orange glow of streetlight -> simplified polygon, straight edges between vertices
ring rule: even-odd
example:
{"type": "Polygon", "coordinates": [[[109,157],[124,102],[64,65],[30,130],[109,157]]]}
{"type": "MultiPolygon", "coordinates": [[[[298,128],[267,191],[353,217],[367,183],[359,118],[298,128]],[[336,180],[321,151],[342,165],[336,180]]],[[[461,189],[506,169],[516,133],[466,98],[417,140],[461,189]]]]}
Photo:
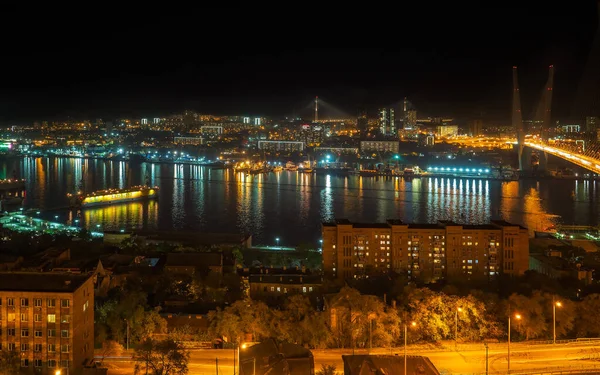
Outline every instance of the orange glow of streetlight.
{"type": "Polygon", "coordinates": [[[519,320],[520,319],[523,317],[519,314],[515,314],[515,318],[519,320]]]}
{"type": "Polygon", "coordinates": [[[558,301],[559,302],[557,302],[554,304],[558,307],[561,307],[562,305],[562,303],[558,301]]]}
{"type": "Polygon", "coordinates": [[[411,322],[411,326],[414,327],[417,325],[416,322],[412,321],[414,322],[411,322]]]}
{"type": "Polygon", "coordinates": [[[464,310],[460,307],[458,307],[457,310],[458,312],[462,312],[464,310]]]}

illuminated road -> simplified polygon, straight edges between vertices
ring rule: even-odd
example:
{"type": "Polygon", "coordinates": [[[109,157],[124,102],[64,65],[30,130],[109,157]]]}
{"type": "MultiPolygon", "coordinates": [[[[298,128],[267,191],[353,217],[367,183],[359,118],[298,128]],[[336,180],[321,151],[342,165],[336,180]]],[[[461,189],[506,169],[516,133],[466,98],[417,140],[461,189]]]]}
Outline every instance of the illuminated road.
{"type": "MultiPolygon", "coordinates": [[[[526,139],[524,143],[527,147],[542,151],[570,162],[597,174],[600,174],[600,159],[564,148],[556,144],[547,144],[538,139],[526,139]]],[[[505,148],[512,148],[516,143],[516,139],[503,138],[459,137],[459,138],[450,139],[446,140],[447,142],[467,146],[479,148],[492,148],[496,147],[505,148]]]]}
{"type": "Polygon", "coordinates": [[[595,158],[594,158],[567,150],[558,147],[546,145],[538,142],[534,142],[526,141],[525,146],[542,151],[544,151],[549,154],[556,156],[600,175],[600,160],[595,158]]]}
{"type": "MultiPolygon", "coordinates": [[[[536,370],[545,370],[597,368],[600,373],[600,343],[594,344],[584,344],[573,343],[569,344],[543,345],[533,345],[513,344],[511,348],[511,373],[525,373],[536,370]]],[[[407,354],[428,356],[441,373],[450,374],[485,374],[485,350],[483,346],[459,346],[459,352],[448,349],[438,349],[410,347],[407,354]]],[[[233,350],[220,350],[202,349],[191,351],[191,358],[189,366],[189,375],[207,375],[216,373],[216,359],[218,358],[219,375],[233,375],[233,350]]],[[[507,345],[503,344],[490,344],[488,361],[490,374],[506,374],[507,367],[506,354],[507,345]]],[[[319,369],[322,364],[335,364],[339,372],[343,370],[342,354],[352,354],[352,350],[314,350],[315,362],[315,369],[319,369]]],[[[104,361],[111,374],[133,374],[133,363],[125,359],[114,359],[104,361]]],[[[373,349],[372,354],[390,354],[390,349],[373,349]]],[[[403,348],[394,348],[391,352],[396,355],[403,356],[403,348]]],[[[366,354],[364,350],[357,350],[355,354],[366,354]]]]}

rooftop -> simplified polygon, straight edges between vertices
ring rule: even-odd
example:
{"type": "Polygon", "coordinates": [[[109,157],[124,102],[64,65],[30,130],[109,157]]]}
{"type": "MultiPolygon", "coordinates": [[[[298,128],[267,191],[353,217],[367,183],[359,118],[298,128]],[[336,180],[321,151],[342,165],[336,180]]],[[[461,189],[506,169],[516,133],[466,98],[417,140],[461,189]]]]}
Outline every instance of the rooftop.
{"type": "Polygon", "coordinates": [[[86,275],[58,274],[56,273],[35,273],[17,272],[13,273],[3,272],[0,275],[0,291],[39,292],[73,292],[86,282],[92,276],[86,275]]]}
{"type": "Polygon", "coordinates": [[[288,284],[321,284],[323,280],[320,275],[301,275],[279,274],[271,275],[273,274],[267,274],[263,275],[253,275],[249,276],[249,283],[288,284]]]}
{"type": "Polygon", "coordinates": [[[486,224],[463,224],[457,223],[447,220],[440,220],[436,223],[405,223],[398,219],[389,219],[384,223],[360,223],[352,222],[347,219],[336,219],[333,221],[321,223],[325,227],[334,227],[338,225],[350,225],[355,228],[390,228],[394,225],[406,225],[410,229],[443,229],[449,226],[461,226],[465,229],[470,230],[487,230],[500,229],[500,227],[518,227],[521,229],[527,229],[520,225],[510,223],[503,220],[493,220],[486,224]]]}

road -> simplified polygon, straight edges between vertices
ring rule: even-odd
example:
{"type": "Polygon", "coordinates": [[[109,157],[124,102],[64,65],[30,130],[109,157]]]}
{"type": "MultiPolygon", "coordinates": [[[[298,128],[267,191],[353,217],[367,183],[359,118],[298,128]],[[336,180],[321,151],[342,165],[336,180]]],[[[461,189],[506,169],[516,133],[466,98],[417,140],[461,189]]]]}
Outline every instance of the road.
{"type": "MultiPolygon", "coordinates": [[[[597,367],[600,372],[600,343],[572,343],[568,344],[533,345],[515,344],[511,345],[511,373],[524,373],[528,371],[544,369],[586,368],[597,367]]],[[[468,346],[459,346],[457,351],[450,345],[451,349],[424,347],[409,347],[408,354],[427,356],[442,374],[485,374],[485,347],[470,345],[468,346]]],[[[190,351],[189,375],[216,375],[216,363],[218,358],[219,375],[233,375],[233,350],[200,349],[190,351]]],[[[507,374],[507,345],[503,344],[490,344],[488,356],[489,374],[507,374]]],[[[339,372],[343,370],[342,354],[352,354],[352,350],[314,350],[315,364],[315,369],[319,369],[322,364],[335,364],[339,372]]],[[[109,368],[109,375],[133,374],[133,363],[126,358],[105,359],[105,366],[109,368]]],[[[403,357],[403,348],[393,349],[373,349],[372,354],[392,354],[403,357]]],[[[366,354],[365,350],[357,350],[355,354],[366,354]]]]}

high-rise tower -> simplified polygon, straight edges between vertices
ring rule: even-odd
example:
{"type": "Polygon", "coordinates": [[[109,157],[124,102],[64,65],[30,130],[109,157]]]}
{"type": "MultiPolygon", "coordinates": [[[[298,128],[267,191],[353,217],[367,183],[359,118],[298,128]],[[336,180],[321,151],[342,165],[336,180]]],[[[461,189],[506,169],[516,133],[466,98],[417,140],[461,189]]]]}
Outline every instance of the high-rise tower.
{"type": "Polygon", "coordinates": [[[317,122],[318,120],[318,96],[316,96],[315,99],[315,108],[314,121],[317,122]]]}

